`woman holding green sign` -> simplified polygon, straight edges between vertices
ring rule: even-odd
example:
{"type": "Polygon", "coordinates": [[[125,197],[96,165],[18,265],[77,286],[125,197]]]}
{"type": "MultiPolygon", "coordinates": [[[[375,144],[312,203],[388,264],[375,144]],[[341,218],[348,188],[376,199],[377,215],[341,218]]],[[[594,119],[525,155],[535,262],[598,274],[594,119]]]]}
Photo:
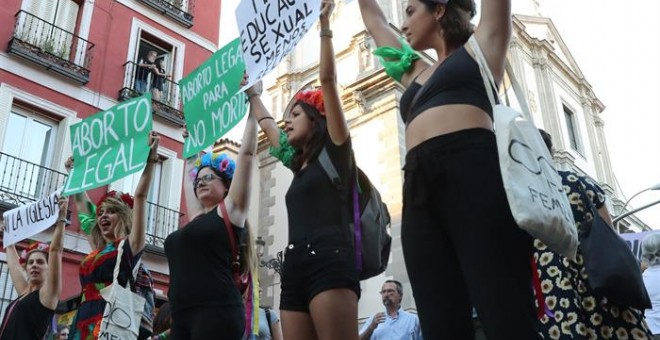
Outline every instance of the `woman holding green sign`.
{"type": "Polygon", "coordinates": [[[322,150],[326,150],[343,183],[351,183],[352,146],[347,123],[344,116],[336,83],[336,70],[330,25],[330,16],[334,8],[334,1],[323,0],[320,19],[320,34],[321,44],[319,74],[321,89],[302,91],[295,95],[291,108],[285,112],[285,132],[280,131],[259,97],[261,90],[260,82],[247,91],[255,117],[266,134],[277,157],[295,173],[286,197],[289,226],[289,239],[281,274],[281,301],[280,306],[284,339],[358,339],[357,324],[357,306],[360,293],[359,278],[355,263],[355,253],[349,228],[351,205],[350,187],[338,191],[323,169],[318,159],[322,150]]]}
{"type": "Polygon", "coordinates": [[[251,315],[250,304],[244,307],[242,294],[248,298],[252,295],[250,275],[256,270],[256,260],[247,222],[252,176],[256,166],[257,126],[252,114],[249,113],[236,163],[225,153],[208,153],[198,157],[189,158],[186,162],[186,171],[190,176],[190,180],[184,180],[184,194],[190,223],[169,235],[164,244],[170,272],[170,281],[168,296],[172,313],[171,338],[191,340],[216,339],[240,340],[249,329],[250,321],[245,319],[251,315]]]}
{"type": "MultiPolygon", "coordinates": [[[[146,200],[153,175],[154,165],[158,159],[157,151],[160,137],[152,131],[149,138],[150,151],[147,162],[136,188],[134,197],[126,193],[121,193],[113,191],[106,193],[94,207],[86,193],[74,195],[74,199],[78,210],[82,229],[88,234],[88,240],[93,250],[80,264],[80,278],[82,289],[80,305],[74,318],[73,325],[69,338],[75,340],[89,340],[98,338],[102,316],[106,303],[100,294],[100,290],[112,284],[114,267],[117,260],[118,246],[123,239],[128,239],[124,243],[118,278],[119,282],[123,287],[132,275],[133,269],[142,254],[145,245],[146,229],[146,200]]],[[[71,159],[64,165],[68,171],[73,165],[71,159]]]]}

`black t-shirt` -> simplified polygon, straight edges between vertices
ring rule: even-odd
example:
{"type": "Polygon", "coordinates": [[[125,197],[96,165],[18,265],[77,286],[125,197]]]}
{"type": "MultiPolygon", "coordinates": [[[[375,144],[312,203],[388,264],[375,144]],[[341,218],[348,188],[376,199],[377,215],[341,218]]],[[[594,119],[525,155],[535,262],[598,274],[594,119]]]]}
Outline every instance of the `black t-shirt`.
{"type": "Polygon", "coordinates": [[[342,191],[338,191],[321,165],[318,158],[308,162],[307,166],[295,174],[286,196],[286,204],[288,213],[289,229],[289,243],[297,243],[316,238],[320,235],[334,234],[344,239],[348,236],[349,208],[351,201],[350,193],[352,189],[350,180],[351,176],[350,162],[352,155],[350,136],[343,145],[336,146],[328,136],[325,147],[344,185],[342,191]]]}
{"type": "Polygon", "coordinates": [[[138,65],[144,64],[142,65],[155,65],[155,63],[150,61],[147,59],[140,59],[137,66],[136,75],[136,80],[140,80],[144,81],[148,80],[148,76],[151,72],[152,73],[151,69],[144,67],[138,65]]]}
{"type": "Polygon", "coordinates": [[[51,322],[54,311],[43,306],[39,300],[39,289],[28,294],[22,299],[15,299],[6,309],[2,324],[4,328],[0,337],[1,340],[42,340],[51,322]]]}
{"type": "MultiPolygon", "coordinates": [[[[215,209],[196,218],[180,229],[170,234],[167,238],[164,245],[170,272],[170,280],[168,296],[173,312],[180,311],[186,308],[200,306],[219,306],[241,305],[243,301],[238,290],[233,283],[230,266],[232,256],[227,232],[223,219],[215,209]]],[[[244,229],[232,226],[237,239],[244,229]]],[[[236,241],[237,247],[240,242],[236,241]]]]}

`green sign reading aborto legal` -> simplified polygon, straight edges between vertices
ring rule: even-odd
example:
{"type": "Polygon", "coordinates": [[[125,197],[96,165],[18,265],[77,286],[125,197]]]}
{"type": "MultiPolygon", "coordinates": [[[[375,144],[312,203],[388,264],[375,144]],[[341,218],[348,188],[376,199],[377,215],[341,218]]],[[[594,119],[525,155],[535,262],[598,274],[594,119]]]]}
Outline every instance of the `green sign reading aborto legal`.
{"type": "Polygon", "coordinates": [[[105,111],[97,113],[70,127],[74,166],[64,186],[63,195],[67,196],[105,185],[139,171],[145,167],[150,148],[148,142],[153,123],[152,116],[151,95],[147,94],[140,97],[123,102],[105,111]]]}
{"type": "Polygon", "coordinates": [[[245,68],[242,52],[240,45],[240,39],[237,38],[220,49],[186,77],[179,82],[182,95],[182,100],[186,125],[190,136],[185,140],[183,154],[187,158],[192,156],[211,145],[225,134],[243,118],[247,110],[245,93],[238,93],[245,68]]]}

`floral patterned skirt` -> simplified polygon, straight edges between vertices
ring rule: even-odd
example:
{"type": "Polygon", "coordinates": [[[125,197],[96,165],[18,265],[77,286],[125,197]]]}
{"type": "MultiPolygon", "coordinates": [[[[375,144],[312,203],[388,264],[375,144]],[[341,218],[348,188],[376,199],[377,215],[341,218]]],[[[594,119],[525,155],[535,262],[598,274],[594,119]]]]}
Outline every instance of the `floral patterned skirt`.
{"type": "Polygon", "coordinates": [[[630,307],[615,305],[606,298],[595,293],[588,284],[588,277],[580,248],[579,247],[575,261],[571,261],[550,250],[540,240],[534,240],[535,258],[537,263],[542,290],[547,307],[554,313],[554,317],[545,315],[540,319],[539,328],[544,339],[594,339],[645,340],[653,338],[641,311],[630,307]]]}

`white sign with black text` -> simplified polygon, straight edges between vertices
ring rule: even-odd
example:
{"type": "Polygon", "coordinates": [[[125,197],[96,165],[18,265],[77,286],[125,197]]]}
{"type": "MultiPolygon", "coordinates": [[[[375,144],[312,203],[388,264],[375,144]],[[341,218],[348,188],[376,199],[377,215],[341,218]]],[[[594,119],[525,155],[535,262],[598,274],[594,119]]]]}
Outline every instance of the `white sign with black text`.
{"type": "Polygon", "coordinates": [[[5,226],[3,243],[5,247],[14,244],[37,234],[47,229],[56,223],[59,213],[59,208],[58,201],[61,194],[61,189],[38,201],[6,211],[3,215],[5,226]]]}
{"type": "Polygon", "coordinates": [[[283,58],[290,53],[313,25],[320,16],[321,0],[242,0],[236,10],[236,16],[243,54],[249,81],[245,87],[249,87],[277,66],[283,58]]]}

